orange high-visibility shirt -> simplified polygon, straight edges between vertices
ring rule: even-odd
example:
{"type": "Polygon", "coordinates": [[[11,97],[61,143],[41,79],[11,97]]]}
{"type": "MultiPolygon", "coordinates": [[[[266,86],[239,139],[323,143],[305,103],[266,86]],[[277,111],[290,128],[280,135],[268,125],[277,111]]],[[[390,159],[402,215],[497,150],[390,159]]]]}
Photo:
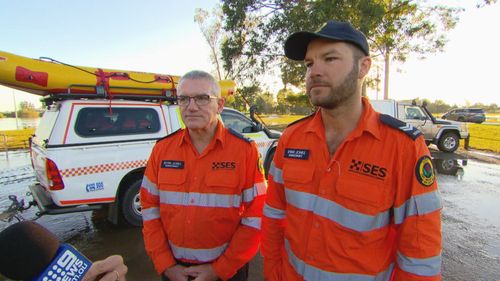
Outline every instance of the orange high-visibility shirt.
{"type": "Polygon", "coordinates": [[[269,280],[361,280],[401,280],[441,280],[441,223],[440,212],[442,204],[438,191],[429,151],[420,132],[411,126],[391,117],[375,112],[367,100],[363,98],[363,113],[356,127],[337,148],[334,155],[330,155],[326,143],[325,132],[320,111],[289,126],[280,139],[269,174],[269,188],[264,209],[262,250],[264,257],[265,277],[269,280]]]}
{"type": "Polygon", "coordinates": [[[224,280],[229,279],[256,254],[260,240],[261,217],[267,186],[259,160],[260,160],[256,144],[233,131],[227,130],[219,121],[214,139],[200,155],[190,141],[188,130],[180,130],[166,137],[155,145],[147,165],[141,188],[141,197],[143,221],[143,231],[146,250],[151,258],[158,273],[162,274],[166,269],[176,264],[175,259],[191,263],[211,263],[217,275],[224,280]]]}

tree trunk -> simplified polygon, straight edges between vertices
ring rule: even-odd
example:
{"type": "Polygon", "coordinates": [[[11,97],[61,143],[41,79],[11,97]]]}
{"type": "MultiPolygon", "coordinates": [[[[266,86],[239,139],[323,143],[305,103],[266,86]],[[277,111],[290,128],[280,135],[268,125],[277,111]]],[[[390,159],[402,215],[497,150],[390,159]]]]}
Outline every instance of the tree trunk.
{"type": "Polygon", "coordinates": [[[389,78],[390,60],[390,52],[388,51],[386,51],[384,59],[385,64],[384,83],[384,100],[389,99],[389,78]]]}

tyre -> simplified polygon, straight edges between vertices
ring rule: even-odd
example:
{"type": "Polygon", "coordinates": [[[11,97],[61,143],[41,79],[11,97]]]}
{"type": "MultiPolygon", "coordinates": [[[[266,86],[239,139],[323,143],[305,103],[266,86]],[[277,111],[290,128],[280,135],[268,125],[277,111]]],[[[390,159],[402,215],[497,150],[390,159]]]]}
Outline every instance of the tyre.
{"type": "Polygon", "coordinates": [[[456,175],[459,168],[459,166],[457,160],[451,159],[434,159],[436,168],[438,173],[448,175],[456,175]]]}
{"type": "Polygon", "coordinates": [[[140,199],[140,189],[142,178],[130,181],[127,189],[123,194],[120,200],[120,209],[123,217],[126,223],[133,226],[142,226],[142,216],[141,211],[142,209],[140,199]]]}
{"type": "Polygon", "coordinates": [[[458,135],[454,132],[444,132],[446,133],[442,134],[438,142],[438,147],[440,151],[447,152],[453,152],[457,150],[459,146],[459,139],[458,135]]]}

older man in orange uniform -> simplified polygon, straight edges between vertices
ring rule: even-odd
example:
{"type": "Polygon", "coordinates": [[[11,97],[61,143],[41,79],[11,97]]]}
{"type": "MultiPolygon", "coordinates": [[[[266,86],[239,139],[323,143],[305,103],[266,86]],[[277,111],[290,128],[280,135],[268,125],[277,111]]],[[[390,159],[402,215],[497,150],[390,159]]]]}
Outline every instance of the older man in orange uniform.
{"type": "Polygon", "coordinates": [[[192,71],[183,76],[180,80],[178,88],[178,103],[186,128],[171,134],[156,144],[149,159],[141,189],[141,197],[144,226],[143,231],[146,249],[163,280],[179,281],[192,280],[200,281],[211,280],[247,280],[248,263],[256,253],[260,240],[260,226],[266,186],[256,144],[237,133],[224,127],[218,116],[223,109],[224,100],[220,96],[220,89],[217,82],[210,74],[199,71],[192,71]]]}
{"type": "Polygon", "coordinates": [[[263,249],[266,280],[335,280],[364,281],[381,280],[416,281],[441,279],[441,202],[428,149],[420,132],[411,126],[389,116],[375,112],[366,98],[361,95],[362,83],[371,66],[367,40],[363,34],[345,22],[329,21],[318,33],[300,32],[290,35],[285,44],[285,53],[288,58],[304,61],[306,68],[306,90],[312,104],[318,107],[316,113],[288,126],[281,138],[270,170],[269,187],[263,217],[263,249]]]}

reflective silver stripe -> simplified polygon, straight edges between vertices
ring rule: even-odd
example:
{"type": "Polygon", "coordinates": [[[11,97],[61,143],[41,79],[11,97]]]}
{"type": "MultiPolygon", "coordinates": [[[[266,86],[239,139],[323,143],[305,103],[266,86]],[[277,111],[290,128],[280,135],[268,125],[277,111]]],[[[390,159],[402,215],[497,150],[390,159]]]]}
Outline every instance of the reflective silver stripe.
{"type": "Polygon", "coordinates": [[[260,230],[261,228],[261,218],[257,217],[245,217],[241,219],[241,223],[244,225],[255,228],[256,229],[260,230]]]}
{"type": "Polygon", "coordinates": [[[303,261],[296,256],[291,249],[288,240],[285,239],[285,248],[288,256],[288,260],[298,274],[302,276],[304,280],[317,280],[348,281],[385,281],[390,280],[391,275],[393,270],[394,264],[391,264],[385,271],[381,272],[376,275],[372,275],[351,273],[339,273],[327,271],[321,269],[308,264],[303,261]]]}
{"type": "Polygon", "coordinates": [[[394,208],[394,218],[395,224],[400,224],[404,221],[406,217],[417,215],[422,215],[430,213],[438,210],[442,208],[442,202],[438,191],[436,189],[435,191],[415,196],[413,196],[404,203],[400,207],[394,208]]]}
{"type": "Polygon", "coordinates": [[[152,194],[153,195],[158,196],[158,190],[157,185],[150,181],[147,177],[148,176],[144,176],[142,181],[141,186],[148,191],[148,193],[152,194]]]}
{"type": "Polygon", "coordinates": [[[309,193],[296,191],[288,188],[285,188],[286,199],[288,203],[299,209],[307,210],[341,225],[348,228],[358,231],[371,231],[388,225],[390,221],[390,215],[389,211],[385,211],[373,216],[361,213],[348,209],[337,203],[309,193]]]}
{"type": "Polygon", "coordinates": [[[180,205],[187,206],[217,207],[226,208],[239,208],[241,204],[241,196],[237,195],[230,195],[207,193],[188,193],[182,192],[160,191],[160,202],[164,204],[180,205]]]}
{"type": "Polygon", "coordinates": [[[442,258],[441,254],[433,257],[420,259],[421,258],[411,258],[404,255],[398,251],[397,254],[397,262],[400,268],[405,271],[417,275],[424,276],[428,276],[428,277],[437,275],[441,272],[441,268],[442,258]]]}
{"type": "Polygon", "coordinates": [[[159,209],[158,207],[154,207],[150,208],[144,209],[141,210],[142,216],[143,221],[147,221],[160,218],[160,214],[159,209]]]}
{"type": "Polygon", "coordinates": [[[282,173],[282,170],[278,168],[274,165],[274,161],[272,161],[270,166],[269,173],[270,174],[273,176],[273,181],[280,184],[284,184],[282,173]]]}
{"type": "Polygon", "coordinates": [[[249,188],[244,190],[242,195],[243,199],[243,202],[247,203],[253,201],[256,196],[262,195],[266,193],[267,187],[265,182],[258,182],[260,183],[256,183],[251,187],[249,188]]]}
{"type": "Polygon", "coordinates": [[[196,261],[205,262],[209,262],[214,260],[221,256],[227,247],[229,243],[226,243],[221,246],[213,248],[207,249],[196,249],[180,247],[175,245],[169,240],[169,244],[175,258],[178,259],[186,259],[196,261]]]}
{"type": "Polygon", "coordinates": [[[263,213],[266,217],[274,219],[284,219],[286,216],[286,211],[284,210],[274,208],[270,206],[266,203],[264,206],[263,213]]]}

